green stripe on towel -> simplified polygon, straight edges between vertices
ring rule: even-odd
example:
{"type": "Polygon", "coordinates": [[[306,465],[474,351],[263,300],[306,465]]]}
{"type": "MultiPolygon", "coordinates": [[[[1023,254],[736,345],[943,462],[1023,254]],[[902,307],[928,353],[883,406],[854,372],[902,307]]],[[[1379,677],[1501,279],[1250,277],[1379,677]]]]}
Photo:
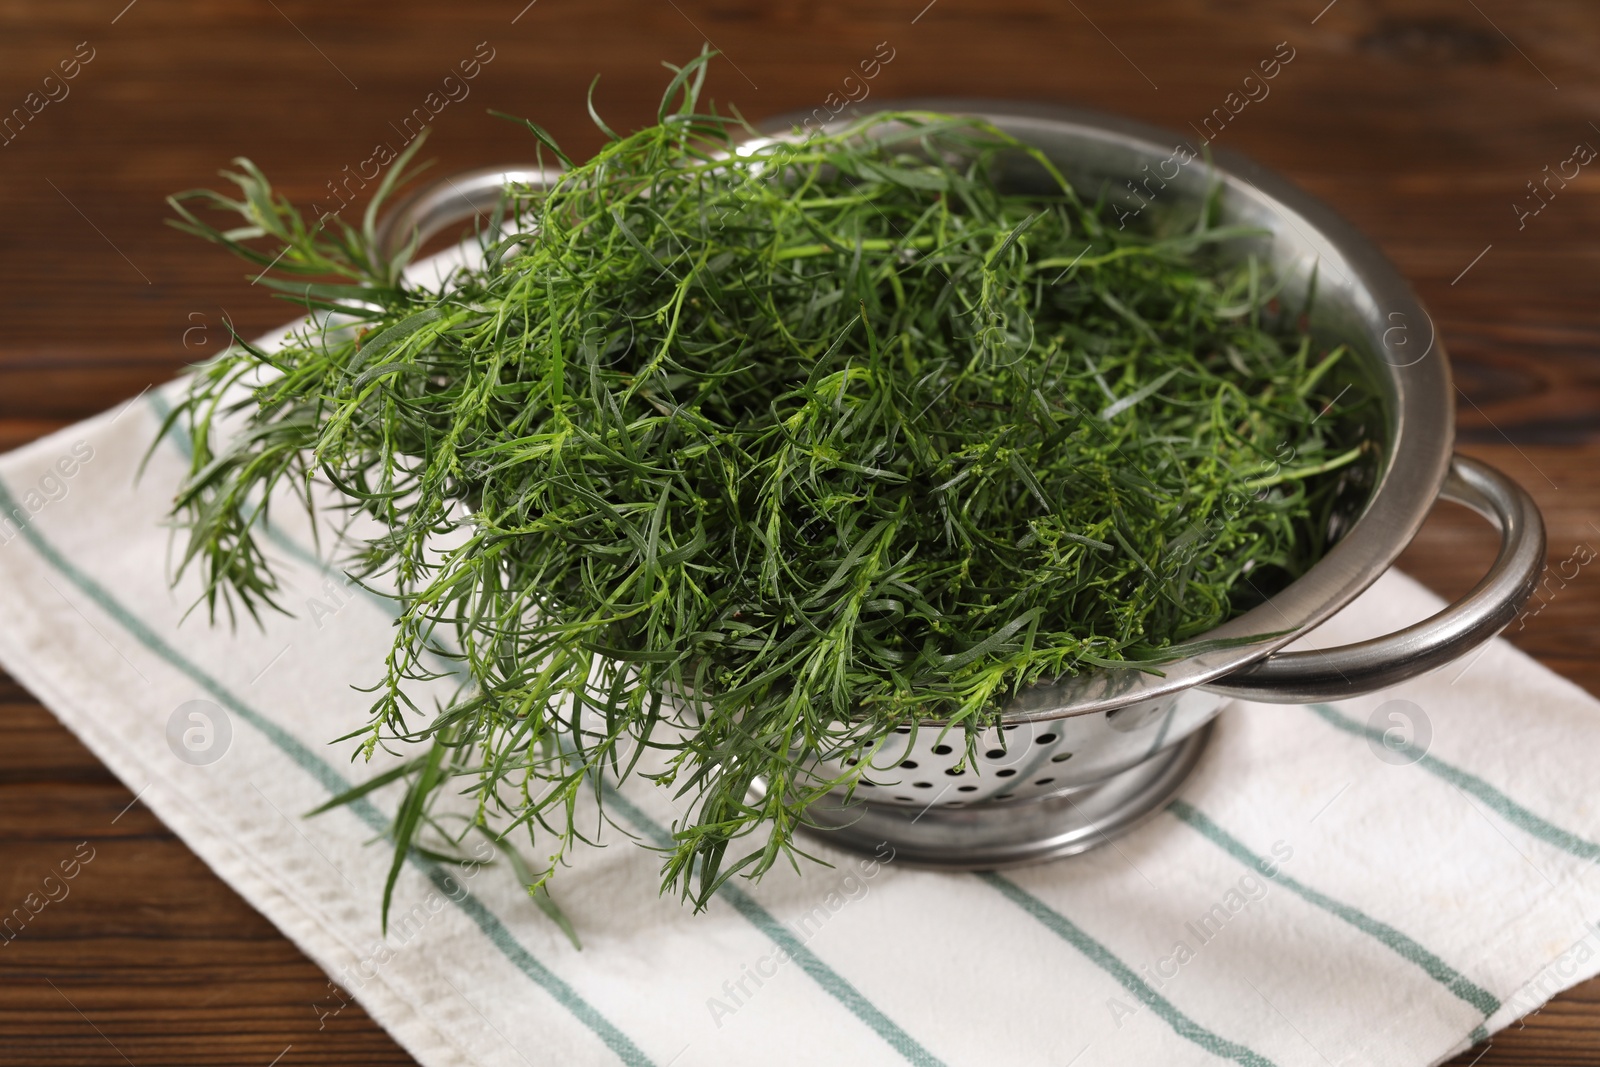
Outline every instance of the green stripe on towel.
{"type": "MultiPolygon", "coordinates": [[[[144,647],[211,694],[228,709],[250,724],[331,794],[343,793],[353,785],[285,730],[248,705],[165,642],[99,584],[65,558],[38,531],[36,522],[20,526],[23,536],[41,557],[118,623],[144,647]]],[[[630,1067],[653,1067],[653,1063],[630,1039],[567,984],[530,954],[482,903],[466,893],[458,905],[519,970],[546,991],[630,1067]]],[[[444,889],[445,872],[429,861],[413,858],[412,863],[452,900],[460,886],[444,889]]],[[[389,822],[364,799],[350,806],[370,828],[383,833],[389,822]]],[[[4,481],[0,479],[0,511],[11,512],[17,505],[4,481]]]]}
{"type": "MultiPolygon", "coordinates": [[[[821,987],[847,1007],[906,1059],[912,1063],[929,1067],[942,1067],[942,1063],[861,994],[849,981],[826,965],[788,928],[752,897],[734,885],[725,883],[717,892],[742,915],[788,953],[821,987]]],[[[620,812],[659,847],[668,847],[673,842],[670,833],[612,787],[606,787],[606,803],[620,812]]]]}
{"type": "Polygon", "coordinates": [[[1212,1054],[1247,1067],[1275,1067],[1273,1062],[1247,1048],[1220,1037],[1191,1020],[1140,977],[1109,950],[1065,917],[1008,879],[992,872],[977,875],[1104,970],[1136,998],[1149,1007],[1180,1036],[1212,1054]]]}
{"type": "MultiPolygon", "coordinates": [[[[1600,846],[1559,827],[1519,804],[1484,780],[1426,753],[1408,742],[1395,749],[1415,757],[1417,765],[1461,790],[1478,798],[1513,825],[1539,839],[1590,863],[1600,860],[1600,846]]],[[[1310,710],[1331,725],[1346,732],[1394,747],[1381,731],[1366,726],[1344,715],[1333,707],[1325,704],[1309,705],[1310,710]]]]}
{"type": "Polygon", "coordinates": [[[1273,865],[1263,857],[1256,854],[1189,803],[1180,799],[1172,802],[1168,808],[1176,817],[1236,859],[1269,880],[1283,886],[1313,905],[1331,914],[1380,942],[1404,958],[1418,966],[1452,993],[1489,1017],[1501,1007],[1500,1000],[1462,975],[1416,941],[1394,928],[1297,881],[1280,870],[1272,874],[1266,873],[1273,865]]]}

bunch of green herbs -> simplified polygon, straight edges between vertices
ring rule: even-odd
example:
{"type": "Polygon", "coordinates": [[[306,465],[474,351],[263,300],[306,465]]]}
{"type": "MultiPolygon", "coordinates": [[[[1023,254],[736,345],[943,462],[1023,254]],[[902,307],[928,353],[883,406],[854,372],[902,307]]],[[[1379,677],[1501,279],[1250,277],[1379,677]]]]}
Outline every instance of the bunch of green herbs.
{"type": "Polygon", "coordinates": [[[279,590],[259,541],[274,491],[289,487],[309,507],[315,475],[383,532],[351,547],[350,570],[395,598],[398,619],[367,724],[353,738],[417,753],[380,780],[407,783],[394,827],[395,865],[423,842],[445,791],[472,798],[471,825],[548,859],[521,873],[539,886],[580,839],[578,800],[655,752],[653,780],[684,806],[664,858],[664,883],[701,905],[734,872],[756,876],[794,853],[806,805],[869,774],[872,748],[898,727],[935,717],[969,744],[1018,688],[1091,668],[1155,662],[1171,644],[1205,633],[1321,556],[1336,472],[1361,454],[1326,418],[1338,359],[1267,313],[1274,294],[1255,264],[1224,265],[1208,222],[1168,236],[1120,229],[1078,195],[1043,155],[983,121],[928,113],[881,114],[804,139],[752,140],[742,120],[698,108],[705,56],[677,70],[654,126],[608,140],[593,158],[576,166],[532,123],[540,153],[567,164],[547,187],[515,187],[474,262],[434,285],[411,282],[377,244],[376,214],[409,163],[398,160],[360,226],[306,218],[243,160],[238,200],[204,190],[174,197],[184,228],[234,249],[313,316],[288,344],[271,352],[241,341],[199,369],[173,419],[184,419],[197,447],[174,508],[212,613],[272,605],[279,590]],[[461,686],[442,709],[416,705],[413,684],[454,672],[461,686]],[[1024,194],[1004,191],[1019,159],[1046,183],[1024,194]],[[239,229],[213,228],[191,205],[239,214],[239,229]],[[817,772],[816,758],[853,762],[836,777],[817,772]]]}

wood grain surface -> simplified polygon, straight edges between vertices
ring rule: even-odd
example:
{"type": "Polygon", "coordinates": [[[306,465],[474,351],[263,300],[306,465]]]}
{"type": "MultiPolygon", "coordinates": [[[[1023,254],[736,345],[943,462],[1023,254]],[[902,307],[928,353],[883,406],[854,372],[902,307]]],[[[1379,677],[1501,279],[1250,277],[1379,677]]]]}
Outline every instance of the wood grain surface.
{"type": "MultiPolygon", "coordinates": [[[[708,39],[724,52],[708,90],[753,118],[825,105],[858,63],[886,46],[894,55],[870,84],[871,100],[937,94],[1078,102],[1190,132],[1284,41],[1294,51],[1265,96],[1238,111],[1215,139],[1284,173],[1352,219],[1394,259],[1431,309],[1456,367],[1463,449],[1505,467],[1536,494],[1550,522],[1552,559],[1600,539],[1600,180],[1591,164],[1566,181],[1558,173],[1581,142],[1600,147],[1600,9],[1552,0],[1152,0],[1134,5],[1102,0],[534,0],[444,4],[405,0],[0,0],[0,449],[15,446],[137,394],[225,343],[224,316],[252,336],[289,316],[223,253],[165,227],[167,193],[209,183],[233,156],[250,155],[296,200],[324,199],[419,107],[436,109],[429,152],[445,170],[527,159],[528,138],[485,112],[491,107],[536,118],[576,156],[597,146],[583,94],[598,73],[597,106],[619,128],[646,123],[665,80],[658,61],[688,58],[708,39]],[[476,55],[489,55],[459,101],[445,98],[442,80],[476,55]]],[[[0,899],[13,899],[85,841],[94,853],[70,892],[0,951],[0,1064],[409,1064],[409,1058],[354,1005],[320,1027],[312,1005],[327,996],[326,976],[215,877],[23,690],[0,684],[0,899]]],[[[1600,982],[1588,982],[1454,1062],[1492,1067],[1600,1064],[1600,982]]],[[[1600,692],[1600,578],[1586,570],[1511,640],[1592,692],[1600,692]]],[[[1492,555],[1492,536],[1458,509],[1441,509],[1403,563],[1442,594],[1464,591],[1492,555]]]]}

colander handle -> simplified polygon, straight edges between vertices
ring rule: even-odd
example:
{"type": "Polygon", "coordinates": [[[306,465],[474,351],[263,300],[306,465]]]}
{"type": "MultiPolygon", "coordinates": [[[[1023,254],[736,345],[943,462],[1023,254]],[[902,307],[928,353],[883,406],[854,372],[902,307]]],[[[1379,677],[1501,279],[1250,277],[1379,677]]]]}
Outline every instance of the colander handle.
{"type": "Polygon", "coordinates": [[[418,247],[444,229],[480,215],[490,216],[503,198],[509,185],[541,186],[551,184],[561,173],[558,167],[520,166],[512,165],[488,167],[439,178],[418,188],[388,211],[377,223],[375,244],[389,260],[418,247]]]}
{"type": "Polygon", "coordinates": [[[1501,534],[1500,551],[1485,577],[1465,596],[1432,617],[1390,635],[1336,648],[1275,653],[1203,687],[1210,691],[1260,702],[1299,703],[1340,699],[1374,692],[1445,665],[1490,639],[1514,619],[1535,588],[1545,562],[1546,536],[1540,512],[1530,495],[1509,477],[1479,460],[1455,454],[1440,498],[1463,504],[1498,526],[1501,534]]]}

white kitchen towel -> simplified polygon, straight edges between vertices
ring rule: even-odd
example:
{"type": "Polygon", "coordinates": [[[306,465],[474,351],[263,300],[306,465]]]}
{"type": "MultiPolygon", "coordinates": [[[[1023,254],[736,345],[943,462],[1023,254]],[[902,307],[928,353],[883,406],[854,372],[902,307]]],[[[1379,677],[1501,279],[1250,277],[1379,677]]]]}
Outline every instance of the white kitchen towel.
{"type": "MultiPolygon", "coordinates": [[[[666,791],[635,783],[611,797],[607,848],[582,849],[552,888],[583,942],[580,951],[531,904],[508,870],[412,862],[401,875],[388,936],[379,933],[379,900],[391,852],[375,838],[397,800],[395,786],[316,818],[303,814],[373,772],[333,739],[364,723],[368,697],[351,686],[372,681],[389,640],[390,613],[317,563],[303,514],[281,509],[270,541],[294,615],[228,630],[192,613],[194,586],[169,587],[173,545],[162,520],[186,459],[181,436],[162,442],[137,484],[134,472],[171,398],[160,391],[0,458],[0,664],[30,689],[217,873],[280,928],[425,1065],[920,1065],[1040,1067],[1212,1064],[1411,1067],[1438,1062],[1600,969],[1600,816],[1593,760],[1600,747],[1600,704],[1499,640],[1474,659],[1383,694],[1311,708],[1232,703],[1180,801],[1129,836],[1079,857],[999,874],[935,874],[821,849],[833,863],[726,887],[702,915],[658,894],[658,855],[636,845],[660,843],[675,815],[666,791]]],[[[1428,615],[1439,601],[1407,578],[1390,574],[1313,637],[1321,645],[1367,636],[1428,615]]],[[[319,1011],[337,1015],[343,996],[333,990],[319,1011]]]]}

